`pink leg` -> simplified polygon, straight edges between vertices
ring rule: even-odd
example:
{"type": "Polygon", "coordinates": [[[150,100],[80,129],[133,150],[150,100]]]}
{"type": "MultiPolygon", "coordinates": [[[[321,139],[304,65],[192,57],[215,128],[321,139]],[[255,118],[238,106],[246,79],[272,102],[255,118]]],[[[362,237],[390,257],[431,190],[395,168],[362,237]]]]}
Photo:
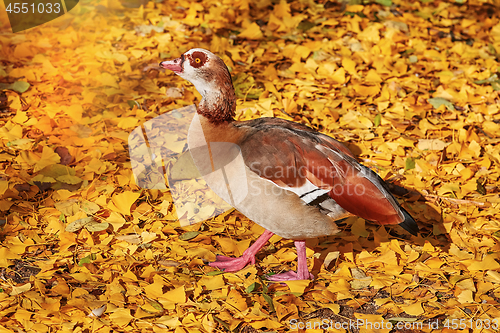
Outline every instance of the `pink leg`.
{"type": "Polygon", "coordinates": [[[305,241],[294,241],[297,251],[297,272],[291,271],[283,273],[272,275],[268,277],[268,280],[272,281],[276,281],[301,280],[314,279],[314,277],[309,271],[307,266],[307,262],[305,241]]]}
{"type": "Polygon", "coordinates": [[[243,269],[248,263],[255,264],[255,255],[267,242],[274,234],[270,231],[266,230],[257,240],[254,244],[252,244],[249,248],[245,250],[242,256],[238,258],[234,258],[220,255],[217,255],[216,261],[209,263],[210,266],[218,268],[227,272],[234,272],[243,269]]]}

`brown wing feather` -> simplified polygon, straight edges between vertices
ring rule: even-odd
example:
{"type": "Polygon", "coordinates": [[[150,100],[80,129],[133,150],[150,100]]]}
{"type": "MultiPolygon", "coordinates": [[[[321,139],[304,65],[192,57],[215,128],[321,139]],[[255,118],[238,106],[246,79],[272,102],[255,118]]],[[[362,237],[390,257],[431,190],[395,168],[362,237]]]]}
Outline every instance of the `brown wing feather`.
{"type": "Polygon", "coordinates": [[[330,190],[329,194],[341,207],[354,214],[363,218],[383,224],[399,224],[405,219],[399,205],[386,188],[382,180],[374,172],[358,163],[348,149],[339,142],[302,125],[277,118],[261,118],[252,121],[237,123],[237,126],[245,130],[246,135],[242,136],[238,142],[246,164],[250,169],[262,177],[272,181],[281,186],[297,187],[302,185],[308,180],[320,188],[330,190]]]}

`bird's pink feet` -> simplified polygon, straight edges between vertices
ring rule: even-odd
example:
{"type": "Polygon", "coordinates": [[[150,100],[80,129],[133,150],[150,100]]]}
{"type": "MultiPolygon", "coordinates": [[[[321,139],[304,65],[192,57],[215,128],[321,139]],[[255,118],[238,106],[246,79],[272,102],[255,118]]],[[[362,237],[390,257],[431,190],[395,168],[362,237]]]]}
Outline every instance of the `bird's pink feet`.
{"type": "Polygon", "coordinates": [[[210,266],[218,268],[227,272],[234,272],[242,269],[250,263],[255,265],[255,255],[267,242],[273,235],[273,233],[266,230],[257,240],[254,244],[244,251],[243,255],[241,257],[235,258],[219,255],[216,256],[216,261],[209,263],[210,266]]]}
{"type": "Polygon", "coordinates": [[[307,274],[298,274],[297,272],[293,271],[288,271],[288,272],[277,274],[271,275],[267,277],[267,280],[274,282],[288,281],[295,280],[312,280],[315,278],[314,277],[311,273],[307,272],[307,274]]]}
{"type": "Polygon", "coordinates": [[[314,277],[309,271],[307,266],[307,262],[305,241],[295,241],[295,245],[297,250],[297,272],[293,271],[290,271],[283,273],[272,275],[268,277],[268,280],[276,282],[284,281],[297,280],[303,280],[314,279],[314,277]]]}
{"type": "Polygon", "coordinates": [[[255,264],[255,256],[247,253],[245,252],[241,257],[235,258],[225,256],[221,255],[217,255],[216,261],[209,263],[210,266],[218,268],[226,272],[235,272],[240,270],[244,268],[249,264],[255,264]]]}

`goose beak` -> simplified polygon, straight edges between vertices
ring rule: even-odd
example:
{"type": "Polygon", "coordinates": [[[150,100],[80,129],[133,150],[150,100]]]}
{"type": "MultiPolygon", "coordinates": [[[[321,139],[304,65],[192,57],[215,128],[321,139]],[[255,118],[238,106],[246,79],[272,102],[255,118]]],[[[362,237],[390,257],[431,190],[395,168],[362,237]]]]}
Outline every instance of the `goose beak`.
{"type": "Polygon", "coordinates": [[[183,70],[182,66],[182,62],[181,58],[178,58],[173,60],[160,62],[159,66],[163,68],[168,69],[172,71],[176,74],[178,74],[182,72],[183,70]]]}

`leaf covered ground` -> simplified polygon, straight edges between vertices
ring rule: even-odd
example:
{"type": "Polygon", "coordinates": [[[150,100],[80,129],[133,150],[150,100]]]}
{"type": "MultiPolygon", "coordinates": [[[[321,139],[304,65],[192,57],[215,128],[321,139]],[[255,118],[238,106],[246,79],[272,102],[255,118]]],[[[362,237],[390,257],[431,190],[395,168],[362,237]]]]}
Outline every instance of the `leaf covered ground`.
{"type": "Polygon", "coordinates": [[[83,1],[70,13],[50,23],[20,33],[10,34],[5,14],[1,14],[0,55],[0,196],[0,332],[128,332],[323,331],[325,326],[341,332],[437,331],[494,332],[500,324],[500,217],[499,163],[500,159],[500,23],[497,4],[477,1],[383,1],[358,5],[319,1],[222,0],[145,2],[83,1]],[[342,222],[340,236],[307,240],[309,265],[316,277],[315,281],[295,281],[284,285],[266,283],[265,274],[296,268],[294,242],[274,236],[258,256],[261,264],[236,273],[221,273],[203,263],[219,254],[238,256],[263,230],[235,211],[183,228],[175,218],[170,190],[141,190],[133,177],[127,142],[130,131],[148,120],[200,100],[192,84],[158,69],[159,60],[173,58],[194,47],[204,47],[221,56],[232,72],[238,95],[237,119],[241,120],[272,115],[305,123],[347,144],[363,163],[388,180],[422,228],[418,238],[352,218],[342,222]]]}

